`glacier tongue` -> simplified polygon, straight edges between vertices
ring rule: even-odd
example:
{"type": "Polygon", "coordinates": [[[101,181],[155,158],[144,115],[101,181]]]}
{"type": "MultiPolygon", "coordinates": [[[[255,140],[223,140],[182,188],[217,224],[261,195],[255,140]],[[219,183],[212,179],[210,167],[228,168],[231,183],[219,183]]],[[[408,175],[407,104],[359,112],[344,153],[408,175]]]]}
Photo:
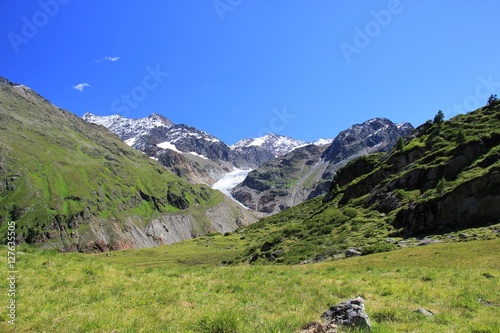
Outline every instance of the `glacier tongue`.
{"type": "Polygon", "coordinates": [[[234,168],[233,170],[225,175],[215,183],[211,186],[212,188],[220,191],[239,204],[246,208],[248,208],[235,199],[233,197],[230,191],[239,184],[244,181],[244,180],[248,174],[253,169],[247,169],[243,170],[243,169],[234,168]]]}

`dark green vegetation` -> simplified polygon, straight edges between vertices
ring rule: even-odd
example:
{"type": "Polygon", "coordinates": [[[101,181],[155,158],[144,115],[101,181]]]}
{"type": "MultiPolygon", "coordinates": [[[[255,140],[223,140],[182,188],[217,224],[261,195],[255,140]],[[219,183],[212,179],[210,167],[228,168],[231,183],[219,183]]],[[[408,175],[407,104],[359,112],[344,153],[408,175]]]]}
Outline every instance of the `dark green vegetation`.
{"type": "MultiPolygon", "coordinates": [[[[6,239],[6,221],[16,220],[17,242],[42,243],[68,250],[116,249],[142,244],[129,244],[119,235],[134,232],[134,228],[143,228],[151,218],[161,213],[178,212],[200,206],[203,210],[216,205],[224,200],[221,194],[203,185],[192,185],[169,172],[145,155],[129,147],[105,128],[87,123],[71,113],[54,106],[30,89],[0,79],[0,234],[2,239],[6,239]],[[98,226],[109,229],[99,231],[98,226]]],[[[208,228],[200,227],[200,232],[206,232],[208,228]]],[[[136,240],[141,241],[139,235],[136,240]]]]}
{"type": "MultiPolygon", "coordinates": [[[[481,304],[479,298],[494,304],[500,304],[500,267],[499,263],[500,239],[446,244],[435,244],[337,261],[295,266],[266,266],[262,265],[223,267],[218,264],[228,249],[228,237],[210,237],[149,249],[118,251],[94,255],[36,250],[23,246],[18,249],[24,254],[18,254],[17,317],[15,328],[7,324],[6,310],[0,313],[0,332],[145,332],[200,333],[229,332],[244,333],[297,332],[305,323],[315,320],[333,304],[360,295],[365,299],[367,312],[372,320],[372,333],[415,332],[495,333],[499,331],[498,306],[481,304]],[[435,317],[426,317],[412,311],[422,307],[433,312],[435,317]],[[189,262],[181,260],[187,256],[189,262]]],[[[0,279],[0,290],[8,290],[8,280],[0,279]]],[[[0,265],[0,275],[5,276],[6,265],[0,265]]]]}
{"type": "Polygon", "coordinates": [[[352,161],[337,172],[327,197],[314,199],[256,223],[243,231],[248,245],[247,251],[231,262],[266,261],[289,264],[302,262],[319,261],[342,256],[348,248],[357,248],[364,254],[398,249],[398,243],[406,238],[413,238],[413,244],[420,241],[414,238],[431,238],[435,241],[456,241],[460,232],[475,234],[475,238],[497,238],[492,228],[486,228],[500,222],[500,105],[498,101],[478,110],[444,122],[438,112],[436,123],[428,122],[417,129],[414,136],[388,154],[383,153],[370,155],[352,161]],[[466,229],[475,229],[469,233],[466,229]]]}

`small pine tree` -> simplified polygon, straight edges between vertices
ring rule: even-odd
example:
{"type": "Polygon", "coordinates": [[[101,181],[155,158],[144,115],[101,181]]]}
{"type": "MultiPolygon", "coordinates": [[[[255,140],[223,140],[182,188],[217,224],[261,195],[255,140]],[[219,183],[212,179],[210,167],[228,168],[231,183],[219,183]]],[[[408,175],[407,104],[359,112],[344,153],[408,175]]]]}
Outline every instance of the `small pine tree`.
{"type": "Polygon", "coordinates": [[[438,124],[439,125],[443,123],[444,119],[444,114],[442,110],[439,110],[435,117],[434,118],[434,124],[438,124]]]}
{"type": "Polygon", "coordinates": [[[438,183],[436,187],[436,193],[438,194],[442,194],[444,192],[446,185],[446,180],[443,176],[440,181],[438,183]]]}
{"type": "Polygon", "coordinates": [[[496,94],[491,94],[489,98],[488,97],[487,105],[489,106],[495,104],[500,99],[498,99],[496,94]]]}
{"type": "Polygon", "coordinates": [[[404,141],[402,137],[399,137],[398,142],[397,140],[396,150],[399,151],[403,151],[404,149],[404,141]]]}

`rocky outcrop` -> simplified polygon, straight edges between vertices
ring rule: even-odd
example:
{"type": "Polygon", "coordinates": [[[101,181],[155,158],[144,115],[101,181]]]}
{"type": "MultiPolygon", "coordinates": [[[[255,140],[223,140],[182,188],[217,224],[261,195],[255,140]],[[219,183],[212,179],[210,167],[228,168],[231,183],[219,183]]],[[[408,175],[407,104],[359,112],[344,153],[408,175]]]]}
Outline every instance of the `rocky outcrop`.
{"type": "Polygon", "coordinates": [[[31,243],[43,245],[45,247],[55,247],[63,251],[98,252],[138,248],[143,248],[175,243],[212,232],[227,233],[257,221],[255,215],[227,199],[204,212],[189,212],[159,214],[148,222],[138,216],[132,216],[120,219],[113,218],[109,220],[93,216],[88,211],[77,215],[68,224],[60,218],[54,220],[51,227],[43,233],[33,234],[32,238],[25,240],[31,243]],[[88,227],[78,228],[84,225],[88,227]],[[145,227],[140,227],[146,223],[145,227]]]}
{"type": "Polygon", "coordinates": [[[403,228],[405,236],[423,235],[438,232],[446,232],[496,223],[500,222],[500,169],[492,169],[486,174],[463,183],[452,191],[445,194],[439,197],[401,209],[398,213],[395,218],[394,224],[396,228],[403,228]]]}
{"type": "Polygon", "coordinates": [[[332,306],[324,313],[321,316],[327,323],[316,322],[312,322],[305,325],[302,329],[301,333],[332,333],[343,332],[345,329],[350,330],[356,330],[356,332],[370,332],[371,328],[371,323],[368,315],[366,312],[363,298],[358,296],[357,298],[351,299],[332,306]]]}
{"type": "Polygon", "coordinates": [[[369,317],[365,310],[364,299],[358,296],[357,298],[348,300],[332,306],[330,308],[327,312],[323,313],[322,316],[328,323],[343,327],[352,328],[369,332],[371,328],[371,325],[369,317]]]}

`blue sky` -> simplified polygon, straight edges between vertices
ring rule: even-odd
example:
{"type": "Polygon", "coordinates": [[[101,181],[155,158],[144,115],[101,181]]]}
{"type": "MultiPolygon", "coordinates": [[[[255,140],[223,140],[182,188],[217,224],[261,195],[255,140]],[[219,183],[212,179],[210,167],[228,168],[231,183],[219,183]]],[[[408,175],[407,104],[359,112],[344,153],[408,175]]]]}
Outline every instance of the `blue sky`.
{"type": "Polygon", "coordinates": [[[332,137],[351,125],[375,117],[386,117],[396,122],[408,121],[417,126],[442,109],[447,117],[474,109],[484,104],[491,93],[500,93],[500,30],[498,26],[500,2],[496,0],[470,1],[392,0],[388,1],[292,0],[193,0],[186,1],[76,0],[1,0],[0,5],[0,76],[31,87],[55,104],[80,116],[89,111],[98,115],[121,114],[135,119],[159,112],[176,123],[184,123],[206,131],[231,144],[244,137],[254,137],[271,132],[309,141],[322,137],[332,137]]]}

